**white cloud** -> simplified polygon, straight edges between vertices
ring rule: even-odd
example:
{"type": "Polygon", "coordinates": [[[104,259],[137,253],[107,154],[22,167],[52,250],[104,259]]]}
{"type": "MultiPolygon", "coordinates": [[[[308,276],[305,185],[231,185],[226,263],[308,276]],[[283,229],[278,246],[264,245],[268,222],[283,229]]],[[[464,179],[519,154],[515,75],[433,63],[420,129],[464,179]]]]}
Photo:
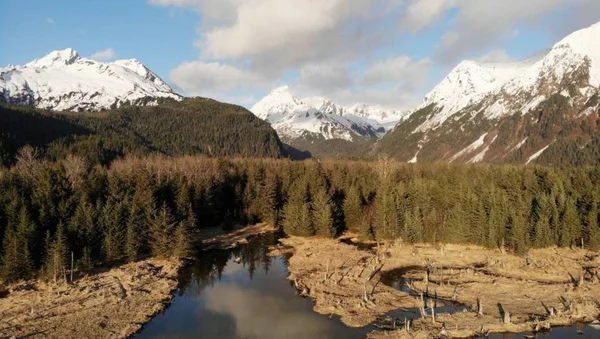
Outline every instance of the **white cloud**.
{"type": "Polygon", "coordinates": [[[476,61],[484,63],[497,63],[508,62],[512,61],[512,59],[508,54],[506,50],[502,49],[497,49],[489,52],[477,58],[475,58],[475,62],[476,61]]]}
{"type": "Polygon", "coordinates": [[[416,61],[406,56],[400,56],[400,57],[379,61],[367,69],[364,74],[362,82],[367,85],[379,84],[383,82],[391,82],[398,83],[405,82],[413,84],[414,83],[421,83],[427,78],[431,64],[429,59],[418,60],[416,61]]]}
{"type": "MultiPolygon", "coordinates": [[[[405,107],[406,102],[417,102],[427,88],[421,88],[426,84],[431,84],[430,69],[443,70],[462,59],[480,55],[478,60],[488,62],[509,61],[510,57],[503,48],[503,43],[518,36],[521,29],[537,29],[549,15],[560,13],[566,8],[572,8],[571,12],[552,26],[552,30],[567,30],[563,26],[584,24],[578,21],[598,20],[599,0],[505,0],[501,1],[473,0],[146,0],[153,5],[167,7],[171,10],[194,10],[201,18],[196,28],[198,36],[194,44],[199,50],[199,60],[183,63],[171,72],[171,82],[189,94],[248,101],[247,92],[255,94],[298,74],[297,82],[290,84],[305,94],[337,98],[341,101],[359,101],[405,107]],[[385,49],[385,55],[399,52],[405,34],[417,34],[437,24],[447,29],[431,47],[435,50],[430,57],[419,60],[399,56],[384,60],[378,59],[379,52],[385,49]],[[368,62],[372,62],[365,70],[360,67],[368,62]]],[[[428,33],[423,44],[432,44],[428,33]]]]}
{"type": "Polygon", "coordinates": [[[300,79],[292,85],[294,93],[301,97],[323,96],[331,99],[335,102],[345,105],[351,105],[359,103],[404,109],[413,108],[418,104],[422,97],[420,90],[425,81],[429,78],[430,64],[430,59],[414,60],[406,56],[402,56],[376,62],[362,71],[356,71],[350,72],[344,65],[332,63],[308,66],[302,69],[300,79]]]}
{"type": "Polygon", "coordinates": [[[170,72],[170,79],[181,89],[192,95],[197,95],[206,96],[206,93],[224,92],[244,88],[265,86],[266,80],[259,74],[226,64],[215,62],[192,61],[183,63],[170,72]]]}
{"type": "Polygon", "coordinates": [[[56,22],[54,18],[50,17],[48,17],[45,19],[46,23],[51,24],[55,24],[55,22],[56,22]]]}
{"type": "Polygon", "coordinates": [[[300,71],[300,81],[303,86],[307,87],[319,92],[327,92],[344,88],[350,86],[353,82],[352,76],[349,71],[344,65],[332,63],[326,64],[313,64],[303,67],[300,71]]]}
{"type": "Polygon", "coordinates": [[[380,87],[359,87],[340,90],[334,92],[328,93],[328,98],[337,103],[348,106],[358,103],[362,103],[372,105],[378,105],[389,108],[406,110],[415,108],[422,100],[422,95],[405,84],[395,85],[395,86],[379,88],[380,87]]]}
{"type": "Polygon", "coordinates": [[[402,19],[402,25],[408,28],[414,32],[417,32],[427,27],[439,19],[447,10],[456,6],[459,0],[412,0],[408,6],[402,19]]]}
{"type": "Polygon", "coordinates": [[[195,44],[201,52],[201,60],[225,60],[245,63],[252,69],[260,72],[273,74],[315,63],[321,63],[354,60],[366,54],[375,47],[392,41],[396,33],[389,28],[394,25],[380,20],[382,16],[389,15],[393,9],[398,7],[398,0],[256,0],[148,0],[152,4],[164,6],[187,7],[197,11],[203,16],[198,29],[199,37],[195,44]]]}
{"type": "Polygon", "coordinates": [[[116,52],[111,48],[107,48],[107,49],[99,51],[96,52],[91,55],[90,56],[91,59],[99,61],[108,61],[114,59],[116,56],[116,52]]]}
{"type": "Polygon", "coordinates": [[[576,14],[564,15],[553,28],[571,25],[570,29],[561,29],[559,36],[563,36],[575,29],[573,26],[584,27],[599,19],[597,15],[600,6],[598,0],[512,0],[492,1],[470,0],[411,0],[402,20],[405,26],[417,32],[436,23],[451,9],[457,9],[457,13],[450,24],[450,29],[444,34],[436,52],[438,59],[452,64],[468,55],[479,53],[487,48],[492,47],[516,36],[519,31],[517,26],[526,25],[533,27],[549,15],[561,10],[571,9],[576,14]],[[576,13],[588,13],[587,17],[576,13]]]}

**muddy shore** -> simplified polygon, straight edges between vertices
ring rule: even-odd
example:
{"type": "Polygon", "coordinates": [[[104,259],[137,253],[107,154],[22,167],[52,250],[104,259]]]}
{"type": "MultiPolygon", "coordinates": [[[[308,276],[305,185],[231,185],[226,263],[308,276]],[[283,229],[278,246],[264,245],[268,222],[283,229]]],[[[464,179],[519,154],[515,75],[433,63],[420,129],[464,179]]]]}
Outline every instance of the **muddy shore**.
{"type": "MultiPolygon", "coordinates": [[[[368,337],[430,338],[442,336],[464,338],[495,332],[517,332],[539,330],[552,326],[570,325],[576,322],[592,322],[600,317],[600,254],[580,249],[551,248],[531,251],[524,257],[516,256],[503,251],[463,245],[411,245],[398,242],[357,246],[336,240],[292,238],[281,239],[283,246],[294,253],[289,262],[290,280],[294,281],[298,289],[315,300],[314,310],[320,314],[338,314],[347,326],[362,327],[374,322],[386,330],[372,332],[368,337]],[[414,320],[408,333],[404,329],[403,319],[381,319],[384,314],[396,309],[418,309],[422,303],[419,293],[467,305],[469,311],[451,314],[437,314],[434,321],[426,304],[426,317],[414,320]],[[398,270],[410,285],[411,293],[390,287],[380,281],[385,275],[398,270]],[[478,300],[482,306],[479,313],[478,300]]],[[[275,255],[282,251],[276,248],[275,255]]]]}
{"type": "MultiPolygon", "coordinates": [[[[72,338],[127,338],[136,333],[157,314],[167,307],[178,285],[178,274],[183,264],[182,260],[172,259],[164,260],[150,259],[115,267],[109,270],[75,280],[72,284],[47,282],[42,280],[32,280],[0,288],[0,338],[21,337],[72,338]]],[[[238,227],[226,232],[219,228],[204,230],[200,233],[202,249],[224,249],[236,247],[246,243],[252,237],[277,230],[265,224],[258,224],[246,227],[238,227]]]]}

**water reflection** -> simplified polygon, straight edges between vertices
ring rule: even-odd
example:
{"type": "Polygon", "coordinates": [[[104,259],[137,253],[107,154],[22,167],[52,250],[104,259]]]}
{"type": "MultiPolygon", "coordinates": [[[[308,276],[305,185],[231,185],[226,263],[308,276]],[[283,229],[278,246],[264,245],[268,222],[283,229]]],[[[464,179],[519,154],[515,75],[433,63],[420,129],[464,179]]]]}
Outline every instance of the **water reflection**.
{"type": "Polygon", "coordinates": [[[595,328],[591,325],[577,324],[570,327],[557,327],[546,333],[539,333],[535,334],[528,332],[529,333],[506,334],[497,334],[491,335],[487,338],[494,339],[521,339],[526,337],[530,338],[563,339],[579,338],[584,339],[596,339],[600,338],[600,329],[595,328]]]}
{"type": "MultiPolygon", "coordinates": [[[[539,333],[535,334],[531,332],[519,333],[513,333],[491,334],[486,338],[495,339],[518,339],[527,338],[568,339],[572,338],[591,339],[596,339],[600,338],[600,327],[592,325],[577,324],[570,327],[554,328],[550,331],[546,333],[539,333]]],[[[416,270],[424,270],[424,268],[415,266],[390,271],[383,274],[381,282],[396,289],[416,296],[415,292],[409,288],[410,279],[404,278],[408,272],[416,270]]],[[[437,302],[442,307],[436,307],[436,313],[450,313],[461,312],[469,308],[459,303],[438,299],[437,302]]],[[[406,310],[398,309],[387,314],[388,316],[402,320],[403,318],[410,319],[415,319],[421,316],[416,309],[410,309],[406,310]]]]}
{"type": "Polygon", "coordinates": [[[273,237],[255,239],[248,245],[232,250],[206,252],[181,275],[180,287],[172,305],[163,314],[156,316],[143,330],[137,338],[293,338],[361,338],[373,328],[369,327],[356,329],[348,328],[336,317],[331,318],[316,313],[312,310],[313,301],[299,297],[291,284],[287,279],[287,257],[271,258],[267,256],[267,244],[275,242],[273,237]]]}
{"type": "MultiPolygon", "coordinates": [[[[407,267],[390,271],[383,273],[381,281],[382,283],[393,288],[410,294],[415,297],[419,297],[417,293],[409,287],[411,280],[404,277],[408,272],[416,270],[422,270],[423,268],[416,266],[407,267]]],[[[427,304],[429,299],[433,299],[436,314],[447,313],[451,314],[458,312],[469,311],[468,307],[464,305],[450,301],[437,298],[424,297],[427,304]]],[[[400,309],[389,312],[387,316],[401,320],[405,318],[413,320],[421,317],[418,308],[413,308],[411,309],[400,309]]],[[[429,309],[425,309],[427,314],[431,314],[429,309]]]]}

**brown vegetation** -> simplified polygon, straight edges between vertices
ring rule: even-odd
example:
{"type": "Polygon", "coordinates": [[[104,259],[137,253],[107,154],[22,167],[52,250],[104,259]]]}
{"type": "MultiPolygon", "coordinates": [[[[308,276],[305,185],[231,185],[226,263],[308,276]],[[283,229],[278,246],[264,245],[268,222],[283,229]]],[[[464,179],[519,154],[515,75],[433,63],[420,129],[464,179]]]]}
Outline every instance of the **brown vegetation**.
{"type": "Polygon", "coordinates": [[[451,337],[470,337],[491,332],[516,332],[538,330],[552,326],[567,325],[577,322],[590,322],[600,317],[600,255],[582,249],[550,248],[531,251],[523,257],[475,246],[457,245],[410,245],[399,242],[378,244],[369,250],[362,250],[335,240],[290,238],[282,241],[285,245],[294,247],[294,254],[290,260],[290,277],[305,294],[315,299],[315,311],[324,314],[338,314],[348,326],[364,326],[383,316],[391,310],[399,308],[419,308],[422,299],[384,285],[380,281],[385,272],[399,269],[405,271],[404,276],[411,285],[412,291],[467,305],[471,311],[452,314],[436,314],[434,322],[429,315],[412,323],[410,332],[406,333],[402,319],[388,321],[388,331],[373,332],[370,337],[389,336],[391,329],[397,337],[426,338],[444,335],[451,337]]]}
{"type": "Polygon", "coordinates": [[[6,296],[0,296],[0,337],[15,337],[42,336],[48,338],[127,337],[135,333],[156,314],[165,308],[171,298],[171,292],[177,288],[177,274],[182,262],[176,260],[148,260],[121,266],[102,273],[80,279],[71,284],[51,284],[38,280],[34,280],[9,286],[6,296]]]}
{"type": "Polygon", "coordinates": [[[227,249],[234,248],[240,245],[247,244],[250,238],[270,233],[277,232],[277,227],[264,223],[260,223],[254,225],[243,227],[245,226],[235,226],[231,231],[224,231],[221,227],[206,229],[200,231],[201,242],[204,249],[227,249]]]}

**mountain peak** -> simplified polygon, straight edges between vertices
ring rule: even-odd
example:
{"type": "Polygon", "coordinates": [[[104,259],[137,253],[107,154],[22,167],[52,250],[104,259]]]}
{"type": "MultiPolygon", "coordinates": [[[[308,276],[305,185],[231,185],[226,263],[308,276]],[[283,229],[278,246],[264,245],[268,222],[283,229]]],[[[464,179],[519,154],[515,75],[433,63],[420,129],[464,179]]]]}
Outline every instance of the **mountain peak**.
{"type": "Polygon", "coordinates": [[[590,75],[590,85],[595,86],[600,86],[600,46],[596,43],[595,43],[600,36],[600,21],[588,27],[580,30],[579,30],[569,35],[557,43],[552,49],[558,49],[566,47],[570,49],[571,51],[589,59],[591,64],[590,75]]]}
{"type": "Polygon", "coordinates": [[[291,95],[289,85],[284,85],[282,86],[281,86],[272,90],[271,93],[272,94],[286,93],[290,93],[291,95]]]}
{"type": "Polygon", "coordinates": [[[53,51],[41,58],[35,60],[26,65],[36,67],[42,68],[46,67],[57,66],[68,65],[73,63],[81,57],[78,52],[72,48],[65,48],[67,49],[53,51]]]}
{"type": "Polygon", "coordinates": [[[160,98],[181,99],[160,77],[147,68],[140,62],[134,59],[117,61],[113,63],[106,63],[80,57],[75,49],[69,48],[62,50],[56,50],[23,66],[18,66],[2,69],[3,75],[0,79],[0,96],[7,102],[15,104],[31,105],[43,109],[79,111],[95,111],[117,107],[124,105],[152,105],[157,103],[160,98]]]}

